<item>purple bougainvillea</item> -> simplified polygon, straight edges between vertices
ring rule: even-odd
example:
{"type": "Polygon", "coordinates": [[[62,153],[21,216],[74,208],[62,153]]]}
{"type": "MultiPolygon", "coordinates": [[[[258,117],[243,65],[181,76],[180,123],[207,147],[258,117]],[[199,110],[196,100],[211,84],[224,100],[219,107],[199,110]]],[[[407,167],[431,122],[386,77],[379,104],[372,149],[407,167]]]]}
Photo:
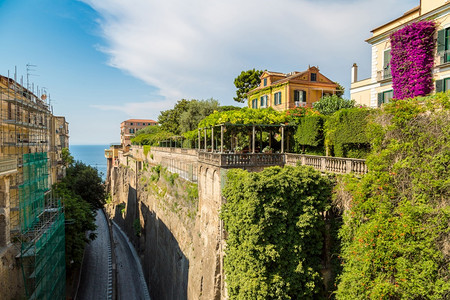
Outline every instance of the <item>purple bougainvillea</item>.
{"type": "Polygon", "coordinates": [[[395,100],[427,95],[433,90],[433,83],[432,70],[434,63],[434,51],[435,45],[434,38],[434,34],[436,26],[434,21],[422,21],[410,24],[390,35],[391,49],[391,70],[394,96],[395,100]]]}

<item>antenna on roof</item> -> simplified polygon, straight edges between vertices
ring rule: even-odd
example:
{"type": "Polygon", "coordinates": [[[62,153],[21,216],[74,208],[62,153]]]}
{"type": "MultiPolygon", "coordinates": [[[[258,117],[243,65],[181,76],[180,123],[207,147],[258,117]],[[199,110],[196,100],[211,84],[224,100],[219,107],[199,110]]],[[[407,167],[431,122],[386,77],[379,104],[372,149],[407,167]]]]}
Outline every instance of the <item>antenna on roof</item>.
{"type": "Polygon", "coordinates": [[[32,68],[37,67],[37,65],[35,65],[28,63],[27,65],[26,63],[27,79],[27,89],[30,90],[29,80],[29,76],[31,75],[34,76],[38,76],[35,74],[30,73],[37,70],[32,68]]]}

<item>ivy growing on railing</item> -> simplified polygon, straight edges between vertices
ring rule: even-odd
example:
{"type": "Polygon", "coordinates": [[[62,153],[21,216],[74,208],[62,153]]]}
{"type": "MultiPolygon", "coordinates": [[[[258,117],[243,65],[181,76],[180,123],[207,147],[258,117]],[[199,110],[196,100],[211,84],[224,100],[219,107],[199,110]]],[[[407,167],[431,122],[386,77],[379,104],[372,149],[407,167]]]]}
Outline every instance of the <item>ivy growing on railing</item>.
{"type": "Polygon", "coordinates": [[[434,21],[421,21],[419,22],[410,24],[395,32],[390,36],[391,48],[391,68],[394,96],[395,99],[399,99],[412,98],[416,96],[423,96],[429,94],[433,89],[433,85],[432,70],[434,62],[434,52],[435,44],[433,35],[434,35],[436,25],[434,21]]]}

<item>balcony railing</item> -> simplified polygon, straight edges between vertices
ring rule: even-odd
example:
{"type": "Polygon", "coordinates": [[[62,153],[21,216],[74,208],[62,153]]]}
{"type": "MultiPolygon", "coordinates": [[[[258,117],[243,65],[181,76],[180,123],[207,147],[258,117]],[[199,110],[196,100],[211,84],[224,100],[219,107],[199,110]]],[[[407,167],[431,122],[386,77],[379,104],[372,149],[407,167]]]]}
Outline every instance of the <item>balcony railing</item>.
{"type": "Polygon", "coordinates": [[[389,67],[388,69],[384,69],[380,71],[377,71],[377,81],[388,80],[392,78],[391,71],[391,70],[389,67]]]}
{"type": "Polygon", "coordinates": [[[306,102],[296,101],[294,103],[296,108],[297,107],[306,107],[307,103],[306,102]]]}
{"type": "Polygon", "coordinates": [[[241,154],[233,153],[216,153],[200,151],[198,153],[199,162],[211,164],[217,166],[229,168],[255,167],[260,166],[284,166],[284,154],[278,153],[245,153],[241,154]]]}
{"type": "Polygon", "coordinates": [[[17,171],[17,159],[8,157],[0,157],[0,176],[15,172],[17,171]]]}
{"type": "Polygon", "coordinates": [[[335,157],[316,156],[299,154],[294,154],[286,153],[286,165],[297,165],[297,163],[304,165],[311,166],[318,170],[322,171],[326,171],[336,173],[346,173],[365,174],[368,170],[364,159],[345,158],[335,157]]]}
{"type": "Polygon", "coordinates": [[[198,151],[198,158],[199,162],[214,165],[219,167],[232,168],[275,166],[280,166],[289,165],[294,166],[298,164],[309,166],[311,166],[320,171],[328,171],[328,172],[345,174],[346,173],[365,174],[368,170],[364,159],[343,158],[307,155],[300,154],[282,153],[246,153],[242,154],[230,153],[215,153],[202,151],[198,151]]]}

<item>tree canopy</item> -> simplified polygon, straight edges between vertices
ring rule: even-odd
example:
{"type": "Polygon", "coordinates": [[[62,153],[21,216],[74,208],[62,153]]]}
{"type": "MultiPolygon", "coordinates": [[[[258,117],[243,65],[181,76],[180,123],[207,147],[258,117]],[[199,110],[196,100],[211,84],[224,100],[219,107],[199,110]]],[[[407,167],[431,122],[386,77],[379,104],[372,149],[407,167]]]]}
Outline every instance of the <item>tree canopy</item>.
{"type": "Polygon", "coordinates": [[[67,186],[67,187],[86,201],[94,208],[101,208],[105,202],[105,196],[106,196],[101,176],[97,169],[83,163],[79,161],[75,161],[66,171],[66,176],[63,181],[67,186]]]}
{"type": "Polygon", "coordinates": [[[240,103],[245,103],[247,97],[247,93],[258,86],[260,82],[260,77],[264,71],[260,70],[250,69],[252,70],[242,71],[239,76],[236,77],[234,81],[235,87],[237,88],[236,93],[236,97],[232,98],[236,101],[240,103]]]}
{"type": "Polygon", "coordinates": [[[135,135],[131,140],[132,144],[147,145],[152,145],[150,146],[158,145],[159,142],[162,141],[169,139],[170,137],[174,135],[173,133],[166,131],[163,130],[161,126],[157,125],[158,126],[149,126],[138,131],[135,135]]]}
{"type": "Polygon", "coordinates": [[[158,118],[158,121],[161,126],[162,131],[169,132],[173,135],[179,135],[185,132],[195,129],[200,121],[210,114],[219,109],[219,102],[213,98],[206,100],[194,100],[196,99],[189,100],[183,99],[177,102],[173,108],[162,112],[158,118]]]}

